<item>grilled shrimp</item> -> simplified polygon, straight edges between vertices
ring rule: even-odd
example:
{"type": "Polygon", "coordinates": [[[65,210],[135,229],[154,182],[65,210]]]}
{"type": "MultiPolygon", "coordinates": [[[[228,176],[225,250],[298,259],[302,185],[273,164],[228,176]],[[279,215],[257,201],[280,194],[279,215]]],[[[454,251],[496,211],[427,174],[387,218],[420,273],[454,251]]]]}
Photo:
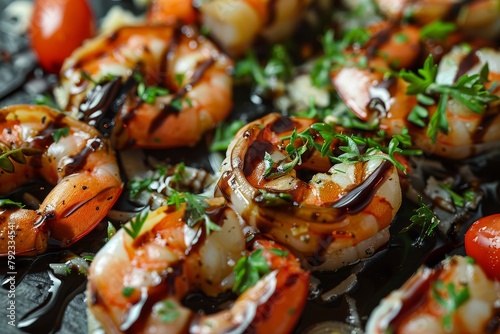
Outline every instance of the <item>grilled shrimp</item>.
{"type": "Polygon", "coordinates": [[[388,162],[376,159],[351,164],[339,163],[332,166],[328,158],[320,156],[319,151],[305,153],[301,165],[275,178],[267,179],[263,176],[266,168],[266,162],[264,158],[267,153],[275,159],[282,159],[287,155],[282,152],[285,145],[279,138],[290,134],[295,128],[298,133],[308,128],[314,121],[304,118],[287,118],[273,113],[242,128],[229,146],[225,160],[221,168],[221,175],[216,192],[226,197],[246,222],[268,237],[292,248],[303,258],[304,265],[316,270],[332,270],[370,255],[390,238],[388,228],[401,203],[401,191],[396,168],[388,162]],[[308,182],[299,178],[300,173],[304,174],[304,170],[311,172],[316,172],[308,182]]]}
{"type": "Polygon", "coordinates": [[[189,26],[173,27],[156,25],[124,27],[91,40],[77,50],[65,62],[61,71],[61,86],[56,92],[56,97],[62,108],[82,118],[105,133],[111,132],[112,144],[117,148],[131,147],[146,148],[161,148],[179,146],[192,146],[200,140],[203,134],[225,118],[231,110],[232,82],[229,72],[233,63],[209,41],[189,26]]]}
{"type": "Polygon", "coordinates": [[[249,257],[268,268],[269,272],[242,293],[230,307],[209,315],[193,311],[182,304],[183,298],[191,291],[200,290],[212,297],[231,289],[235,285],[234,265],[247,250],[245,238],[240,219],[233,210],[226,206],[222,198],[209,200],[211,206],[206,212],[214,224],[218,224],[221,229],[208,233],[205,225],[189,227],[186,222],[186,204],[182,204],[177,210],[174,206],[164,206],[148,213],[138,234],[134,239],[122,229],[98,252],[91,265],[88,279],[87,298],[91,312],[108,333],[134,332],[149,333],[215,333],[248,331],[262,333],[278,332],[283,333],[291,331],[302,310],[308,291],[308,274],[302,270],[296,258],[279,245],[267,240],[254,240],[249,245],[249,257]]]}
{"type": "MultiPolygon", "coordinates": [[[[409,114],[418,102],[416,96],[407,94],[408,83],[398,77],[384,78],[383,73],[368,69],[356,68],[352,67],[343,69],[332,75],[333,82],[340,96],[346,103],[361,119],[366,120],[376,117],[380,119],[380,128],[391,134],[399,134],[404,127],[408,127],[416,146],[435,155],[453,159],[463,159],[486,151],[500,145],[499,127],[500,123],[499,105],[497,101],[490,102],[488,107],[481,113],[474,112],[458,101],[451,99],[446,103],[446,117],[449,129],[447,134],[439,132],[434,143],[427,134],[428,126],[420,127],[408,121],[409,114]],[[359,88],[353,93],[354,88],[348,84],[344,84],[352,81],[351,77],[355,77],[359,88]],[[378,110],[370,110],[370,106],[373,102],[382,105],[382,113],[378,110]]],[[[436,80],[437,83],[451,85],[464,74],[478,74],[483,67],[487,63],[489,67],[489,77],[490,85],[500,79],[500,53],[490,48],[470,49],[458,45],[442,58],[439,64],[436,80]]],[[[436,104],[425,107],[431,116],[436,110],[436,104]]],[[[491,85],[492,93],[500,97],[500,88],[491,85]]]]}
{"type": "Polygon", "coordinates": [[[371,334],[394,333],[416,334],[421,333],[498,333],[498,304],[500,300],[500,284],[496,281],[489,280],[480,267],[470,258],[459,256],[452,256],[441,263],[434,269],[423,267],[400,288],[382,300],[378,307],[372,313],[367,324],[366,332],[371,334]]]}
{"type": "Polygon", "coordinates": [[[7,195],[21,186],[38,178],[42,178],[55,186],[37,210],[4,207],[0,208],[0,255],[7,255],[8,231],[16,230],[15,238],[16,254],[34,254],[45,251],[49,236],[64,246],[71,244],[92,230],[104,217],[118,198],[122,190],[122,184],[116,159],[113,151],[105,140],[90,126],[47,107],[39,106],[16,105],[0,109],[0,147],[3,154],[11,157],[10,163],[4,160],[0,174],[0,194],[7,195]]]}
{"type": "Polygon", "coordinates": [[[227,52],[233,56],[240,56],[259,38],[272,42],[283,40],[292,33],[302,17],[311,0],[265,0],[261,1],[243,0],[220,0],[204,1],[154,0],[148,12],[148,19],[153,22],[167,22],[172,23],[178,20],[188,24],[199,21],[208,28],[210,34],[223,48],[227,52]]]}
{"type": "Polygon", "coordinates": [[[382,14],[391,20],[400,20],[405,16],[409,16],[411,19],[420,24],[425,24],[439,20],[446,20],[455,22],[460,30],[467,34],[476,36],[493,38],[500,33],[500,23],[497,18],[500,14],[499,0],[474,0],[476,1],[454,0],[437,1],[433,0],[375,0],[382,14]]]}

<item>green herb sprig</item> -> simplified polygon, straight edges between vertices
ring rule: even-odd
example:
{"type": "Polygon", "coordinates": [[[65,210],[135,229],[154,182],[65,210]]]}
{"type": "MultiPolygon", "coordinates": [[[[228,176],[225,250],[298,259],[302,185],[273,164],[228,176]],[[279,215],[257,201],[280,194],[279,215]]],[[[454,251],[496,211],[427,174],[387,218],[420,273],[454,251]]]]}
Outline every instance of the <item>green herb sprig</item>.
{"type": "Polygon", "coordinates": [[[363,45],[369,40],[370,34],[367,29],[355,28],[345,33],[342,39],[337,40],[335,39],[333,30],[326,31],[322,39],[323,55],[316,60],[311,71],[311,77],[313,85],[317,87],[326,87],[330,82],[330,75],[331,71],[342,66],[356,66],[364,69],[367,65],[367,60],[365,56],[361,56],[355,61],[353,61],[353,57],[346,55],[345,51],[347,47],[354,44],[363,45]]]}
{"type": "Polygon", "coordinates": [[[134,239],[139,235],[142,228],[142,227],[147,219],[149,213],[150,212],[146,210],[141,212],[135,217],[130,220],[130,228],[125,225],[123,227],[127,234],[133,238],[134,239]]]}
{"type": "Polygon", "coordinates": [[[233,287],[233,291],[239,294],[241,294],[246,290],[254,285],[264,276],[270,272],[270,268],[263,254],[263,249],[258,249],[253,252],[248,256],[243,257],[239,259],[234,268],[235,276],[235,283],[233,287]]]}
{"type": "Polygon", "coordinates": [[[465,190],[462,194],[459,194],[453,190],[451,184],[442,183],[438,185],[440,186],[439,187],[446,191],[450,196],[453,203],[456,207],[464,207],[467,201],[468,202],[472,202],[474,201],[476,197],[475,193],[473,189],[469,189],[465,190]]]}
{"type": "Polygon", "coordinates": [[[129,196],[133,198],[137,197],[141,192],[146,191],[152,191],[151,185],[155,182],[165,177],[167,172],[167,168],[163,166],[157,166],[156,173],[149,177],[142,179],[133,179],[128,182],[129,196]]]}
{"type": "Polygon", "coordinates": [[[453,327],[453,315],[461,305],[465,303],[470,298],[470,294],[468,286],[463,286],[458,292],[456,285],[452,282],[447,283],[446,285],[443,281],[439,280],[435,282],[432,288],[432,294],[435,300],[445,309],[446,313],[441,320],[444,327],[446,331],[451,331],[453,327]]]}
{"type": "Polygon", "coordinates": [[[58,143],[61,138],[62,137],[66,137],[68,136],[70,132],[70,128],[68,127],[63,127],[53,131],[51,134],[53,138],[55,143],[58,143]]]}
{"type": "Polygon", "coordinates": [[[484,86],[488,79],[489,70],[487,64],[484,65],[479,74],[470,75],[466,74],[462,75],[455,84],[440,84],[436,82],[438,67],[434,62],[432,55],[429,55],[425,61],[423,67],[415,72],[402,69],[399,74],[402,79],[409,83],[406,93],[409,95],[416,95],[418,103],[412,110],[408,116],[408,120],[417,125],[423,128],[428,122],[427,136],[431,139],[433,143],[437,141],[437,136],[439,132],[446,134],[450,131],[446,113],[447,102],[452,98],[458,101],[475,113],[481,114],[488,105],[490,103],[499,99],[496,95],[493,94],[484,86]],[[426,107],[434,105],[436,97],[438,99],[436,111],[427,122],[429,114],[426,107]]]}
{"type": "Polygon", "coordinates": [[[449,22],[445,22],[438,20],[436,20],[424,26],[420,31],[420,36],[421,40],[431,39],[441,41],[443,41],[447,39],[451,33],[453,33],[457,28],[456,24],[449,22]]]}
{"type": "Polygon", "coordinates": [[[25,206],[20,202],[16,202],[9,199],[0,199],[0,207],[11,207],[22,208],[25,206]]]}
{"type": "Polygon", "coordinates": [[[251,78],[255,83],[259,89],[264,90],[273,89],[273,82],[277,80],[283,80],[283,81],[292,76],[294,67],[291,58],[283,44],[277,44],[273,46],[269,59],[265,65],[261,65],[254,52],[250,50],[246,55],[246,57],[238,61],[235,66],[235,70],[234,74],[235,78],[251,78]]]}
{"type": "Polygon", "coordinates": [[[401,231],[406,232],[414,226],[420,226],[421,230],[420,234],[416,241],[416,245],[420,245],[424,242],[425,238],[431,236],[434,232],[435,228],[440,224],[440,220],[437,216],[423,201],[422,197],[418,196],[419,207],[413,211],[416,213],[412,216],[410,218],[411,223],[401,231]]]}
{"type": "Polygon", "coordinates": [[[309,150],[314,149],[318,150],[322,156],[326,156],[333,162],[350,164],[360,162],[364,162],[375,159],[381,159],[389,161],[402,171],[406,171],[404,165],[397,159],[396,154],[407,155],[418,155],[422,154],[422,150],[411,149],[411,138],[406,128],[400,134],[393,136],[387,145],[383,144],[386,140],[385,133],[381,132],[378,138],[367,138],[355,135],[347,135],[336,132],[332,125],[325,123],[315,123],[299,134],[295,128],[291,135],[283,137],[282,140],[290,140],[285,149],[288,155],[276,162],[271,155],[266,152],[264,158],[265,171],[264,172],[264,177],[270,179],[278,177],[287,174],[298,165],[302,164],[302,155],[309,150]],[[345,144],[338,147],[343,153],[337,156],[332,153],[331,146],[334,140],[339,140],[345,144]],[[318,134],[323,140],[321,144],[315,141],[318,134]],[[295,146],[298,141],[301,141],[303,145],[295,146]],[[366,147],[364,151],[360,151],[360,147],[366,147]],[[386,154],[375,154],[381,152],[386,154]]]}
{"type": "Polygon", "coordinates": [[[49,94],[44,94],[46,95],[38,94],[34,97],[34,101],[33,102],[38,105],[42,105],[50,107],[57,110],[61,111],[61,109],[49,94]]]}
{"type": "Polygon", "coordinates": [[[27,164],[27,157],[38,155],[42,154],[42,150],[35,148],[23,147],[25,148],[19,148],[11,150],[2,150],[0,147],[0,169],[8,173],[14,173],[15,169],[13,162],[21,164],[27,164]]]}
{"type": "Polygon", "coordinates": [[[181,204],[186,204],[185,216],[184,217],[186,223],[189,227],[193,227],[202,222],[204,223],[207,234],[209,234],[213,231],[220,231],[221,227],[212,221],[208,215],[206,214],[206,210],[209,206],[205,199],[208,199],[204,196],[194,194],[187,192],[180,192],[172,189],[172,193],[169,197],[167,201],[167,205],[175,205],[176,209],[179,209],[181,204]]]}
{"type": "Polygon", "coordinates": [[[145,82],[144,78],[140,73],[135,72],[133,76],[138,83],[137,88],[137,96],[143,101],[149,104],[154,104],[157,97],[165,96],[169,94],[169,90],[165,88],[156,86],[147,86],[145,82]]]}
{"type": "Polygon", "coordinates": [[[169,300],[165,300],[160,303],[156,304],[153,309],[159,315],[159,319],[163,322],[168,323],[170,323],[177,319],[181,314],[179,309],[177,305],[173,302],[169,300]]]}
{"type": "Polygon", "coordinates": [[[241,120],[237,120],[227,123],[223,122],[216,127],[214,138],[209,148],[210,152],[221,151],[225,151],[228,147],[230,143],[233,139],[237,132],[245,123],[241,120]]]}

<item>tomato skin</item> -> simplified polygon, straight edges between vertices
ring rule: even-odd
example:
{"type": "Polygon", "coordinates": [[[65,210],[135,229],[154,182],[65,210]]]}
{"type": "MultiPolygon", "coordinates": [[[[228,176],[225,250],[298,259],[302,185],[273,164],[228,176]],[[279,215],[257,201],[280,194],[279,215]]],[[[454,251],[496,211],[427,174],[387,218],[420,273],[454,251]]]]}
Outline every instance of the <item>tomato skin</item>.
{"type": "Polygon", "coordinates": [[[93,36],[95,31],[96,23],[92,10],[86,0],[35,0],[33,14],[30,29],[30,34],[32,47],[38,57],[41,66],[46,70],[53,73],[57,73],[60,69],[65,59],[70,56],[74,49],[81,45],[84,40],[93,36]]]}
{"type": "Polygon", "coordinates": [[[490,278],[500,280],[500,214],[489,215],[474,222],[465,234],[465,248],[467,255],[471,256],[482,268],[488,276],[490,278]]]}

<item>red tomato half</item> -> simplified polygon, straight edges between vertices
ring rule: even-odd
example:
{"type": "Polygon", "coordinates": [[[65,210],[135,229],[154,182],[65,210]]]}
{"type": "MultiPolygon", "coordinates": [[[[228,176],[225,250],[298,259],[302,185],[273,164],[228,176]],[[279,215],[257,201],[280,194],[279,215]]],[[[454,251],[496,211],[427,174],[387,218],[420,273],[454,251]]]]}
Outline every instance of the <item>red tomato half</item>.
{"type": "Polygon", "coordinates": [[[59,71],[65,59],[86,39],[94,35],[95,27],[95,19],[87,0],[35,0],[34,10],[30,30],[32,46],[37,56],[42,67],[46,70],[55,73],[59,71]]]}
{"type": "Polygon", "coordinates": [[[494,215],[486,216],[473,223],[465,235],[465,248],[467,255],[471,256],[483,269],[488,276],[500,280],[500,214],[496,214],[494,215]]]}

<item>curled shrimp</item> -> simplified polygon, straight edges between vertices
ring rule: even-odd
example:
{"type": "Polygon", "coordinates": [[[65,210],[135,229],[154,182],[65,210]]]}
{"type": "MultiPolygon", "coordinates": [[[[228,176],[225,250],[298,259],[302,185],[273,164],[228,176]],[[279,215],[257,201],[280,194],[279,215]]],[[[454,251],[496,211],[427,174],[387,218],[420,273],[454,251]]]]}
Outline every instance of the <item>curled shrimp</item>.
{"type": "Polygon", "coordinates": [[[0,208],[0,255],[7,255],[8,243],[8,231],[16,230],[14,241],[17,254],[35,254],[45,251],[49,237],[59,242],[64,247],[76,241],[89,232],[102,220],[118,198],[122,190],[122,184],[116,159],[112,150],[105,139],[93,128],[84,123],[49,108],[41,106],[16,105],[0,109],[0,145],[5,154],[12,153],[11,167],[8,172],[4,169],[0,171],[0,194],[7,195],[23,185],[36,179],[43,178],[54,187],[36,210],[4,207],[0,208]],[[28,149],[32,152],[23,158],[23,152],[28,149]]]}
{"type": "Polygon", "coordinates": [[[291,134],[294,129],[298,132],[305,130],[313,123],[312,119],[287,117],[283,117],[277,114],[270,114],[242,128],[229,146],[225,160],[221,168],[221,176],[216,193],[224,195],[246,222],[268,237],[292,248],[305,260],[304,265],[316,270],[332,270],[353,262],[370,255],[390,238],[388,228],[401,203],[401,192],[397,170],[391,163],[376,159],[351,164],[339,163],[332,165],[328,158],[320,156],[318,151],[305,153],[301,165],[277,177],[266,179],[264,173],[266,166],[266,153],[278,160],[285,157],[284,148],[286,144],[280,138],[291,134]],[[316,173],[308,180],[300,176],[308,172],[316,173]]]}
{"type": "Polygon", "coordinates": [[[197,143],[205,132],[227,117],[232,107],[232,82],[230,74],[232,62],[209,41],[189,26],[175,27],[157,25],[123,27],[90,40],[77,50],[65,62],[61,71],[61,87],[55,91],[58,102],[64,110],[72,112],[110,136],[114,147],[162,148],[180,146],[191,146],[197,143]]]}
{"type": "Polygon", "coordinates": [[[416,1],[412,0],[376,0],[378,7],[383,15],[392,20],[401,20],[404,16],[409,14],[410,19],[420,24],[427,24],[439,20],[445,20],[454,22],[460,30],[467,34],[483,37],[487,36],[491,38],[497,36],[500,32],[500,25],[498,21],[498,17],[500,13],[500,8],[498,0],[487,0],[465,1],[447,0],[443,1],[427,0],[420,0],[416,1]]]}
{"type": "MultiPolygon", "coordinates": [[[[477,155],[500,145],[499,129],[500,123],[500,118],[497,101],[491,101],[482,113],[474,112],[457,100],[451,99],[446,103],[446,117],[448,125],[448,133],[439,132],[435,141],[427,135],[429,124],[420,127],[408,120],[410,113],[418,102],[416,96],[407,94],[408,83],[398,77],[384,77],[382,73],[370,69],[346,68],[333,75],[333,81],[341,97],[352,110],[363,120],[379,118],[380,128],[393,135],[401,132],[407,126],[416,146],[435,155],[453,159],[461,159],[477,155]],[[357,78],[356,82],[361,82],[356,91],[351,85],[343,86],[353,75],[357,78]],[[369,109],[373,102],[383,107],[378,109],[369,109]]],[[[436,82],[440,84],[452,84],[465,74],[469,75],[478,74],[486,63],[489,67],[489,81],[486,85],[494,95],[500,96],[500,90],[493,83],[498,82],[500,73],[500,53],[490,48],[469,49],[461,46],[456,46],[440,60],[437,73],[436,82]]],[[[436,111],[437,106],[433,104],[426,107],[429,119],[436,111]]]]}
{"type": "Polygon", "coordinates": [[[391,332],[395,334],[402,333],[408,334],[429,333],[493,333],[498,328],[497,307],[500,297],[500,282],[489,280],[480,267],[470,258],[459,256],[453,256],[445,260],[434,269],[423,267],[414,275],[399,289],[394,291],[382,300],[378,307],[373,311],[367,323],[366,332],[375,334],[391,332]]]}
{"type": "Polygon", "coordinates": [[[155,22],[167,22],[171,23],[180,20],[185,23],[191,24],[199,20],[207,28],[210,34],[223,48],[227,52],[233,56],[242,55],[258,38],[266,40],[272,43],[282,40],[293,33],[311,0],[266,0],[262,1],[244,0],[216,0],[199,2],[195,1],[163,0],[154,0],[148,11],[148,20],[155,22]]]}
{"type": "Polygon", "coordinates": [[[177,210],[174,206],[164,206],[148,213],[138,234],[134,239],[122,229],[97,253],[90,267],[87,292],[89,309],[108,333],[135,332],[154,333],[213,333],[250,331],[259,333],[280,332],[290,332],[300,315],[308,293],[308,274],[301,269],[298,260],[284,248],[268,240],[254,240],[249,245],[249,255],[259,259],[270,271],[242,293],[230,307],[212,314],[204,314],[190,309],[182,304],[183,298],[194,290],[200,290],[210,296],[216,296],[231,289],[235,284],[234,266],[247,251],[240,218],[220,199],[209,199],[210,207],[206,212],[215,225],[221,226],[219,230],[207,232],[205,225],[190,227],[185,223],[186,205],[182,204],[177,210]]]}

